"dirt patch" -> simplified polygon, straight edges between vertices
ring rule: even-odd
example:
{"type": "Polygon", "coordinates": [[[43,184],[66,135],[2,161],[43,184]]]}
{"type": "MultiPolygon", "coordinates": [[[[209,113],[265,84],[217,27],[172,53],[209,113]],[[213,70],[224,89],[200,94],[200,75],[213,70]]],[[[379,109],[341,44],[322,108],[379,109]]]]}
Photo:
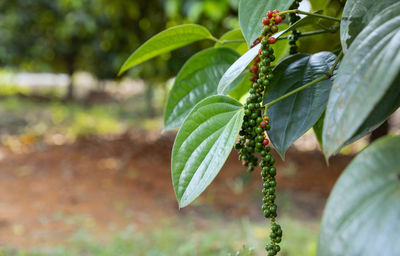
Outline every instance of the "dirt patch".
{"type": "MultiPolygon", "coordinates": [[[[109,139],[93,138],[79,141],[71,145],[53,146],[40,151],[23,154],[13,154],[2,148],[3,157],[0,163],[0,245],[20,248],[61,243],[82,226],[96,234],[107,234],[133,223],[138,226],[150,226],[162,219],[189,214],[201,217],[213,211],[223,214],[228,218],[246,215],[252,218],[261,218],[259,204],[261,183],[258,170],[250,176],[246,174],[237,157],[237,153],[233,152],[215,181],[199,200],[192,206],[179,210],[174,195],[170,175],[170,154],[175,134],[170,132],[162,136],[138,132],[133,135],[125,135],[121,137],[109,139]]],[[[334,183],[352,157],[339,156],[331,160],[331,164],[328,168],[323,157],[319,152],[301,152],[293,149],[288,152],[285,162],[277,160],[278,178],[278,191],[285,197],[291,198],[292,207],[304,217],[319,217],[326,199],[334,183]]]]}

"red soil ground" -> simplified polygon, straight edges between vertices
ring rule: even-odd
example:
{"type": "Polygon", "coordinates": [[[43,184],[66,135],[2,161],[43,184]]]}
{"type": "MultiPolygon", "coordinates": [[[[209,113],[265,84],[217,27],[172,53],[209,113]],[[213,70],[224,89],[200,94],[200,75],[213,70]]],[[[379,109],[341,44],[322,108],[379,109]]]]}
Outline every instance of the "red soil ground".
{"type": "MultiPolygon", "coordinates": [[[[233,151],[225,166],[205,194],[192,206],[179,210],[173,192],[170,175],[170,154],[174,137],[172,132],[159,137],[148,133],[137,133],[107,140],[96,138],[81,140],[71,145],[54,146],[24,154],[16,154],[0,148],[3,157],[0,161],[0,245],[18,248],[59,243],[71,235],[77,228],[84,227],[96,233],[111,232],[132,223],[144,227],[149,226],[167,217],[191,214],[199,214],[201,207],[209,207],[229,218],[245,215],[255,218],[261,218],[259,210],[259,189],[261,185],[258,170],[251,174],[252,178],[247,181],[244,170],[237,158],[237,153],[233,151]]],[[[301,152],[291,148],[288,153],[285,162],[277,160],[278,178],[278,190],[290,196],[300,216],[319,218],[326,199],[334,183],[352,157],[340,156],[332,158],[329,168],[320,152],[301,152]]]]}

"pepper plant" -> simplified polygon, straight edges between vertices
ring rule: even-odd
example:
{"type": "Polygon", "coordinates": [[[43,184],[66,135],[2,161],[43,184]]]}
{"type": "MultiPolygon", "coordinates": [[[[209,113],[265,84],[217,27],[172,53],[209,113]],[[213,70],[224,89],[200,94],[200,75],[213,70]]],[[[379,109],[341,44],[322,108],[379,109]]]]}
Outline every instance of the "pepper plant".
{"type": "MultiPolygon", "coordinates": [[[[271,233],[265,247],[268,256],[279,254],[283,230],[277,222],[278,207],[275,203],[276,170],[270,144],[283,159],[289,146],[307,131],[313,129],[327,160],[345,146],[357,140],[380,126],[400,106],[400,2],[396,0],[357,0],[337,1],[334,17],[327,9],[308,12],[298,9],[301,0],[241,0],[239,4],[240,29],[229,31],[218,39],[204,27],[192,23],[169,28],[154,36],[133,52],[123,65],[120,73],[153,57],[200,40],[214,41],[215,45],[196,54],[188,60],[177,75],[166,104],[164,119],[164,130],[179,129],[172,152],[171,166],[173,187],[180,207],[185,207],[195,200],[215,178],[234,146],[238,151],[239,159],[251,173],[259,167],[263,181],[261,210],[264,216],[270,220],[271,233]],[[324,51],[310,53],[305,44],[317,36],[313,44],[324,51]]],[[[400,255],[400,136],[387,136],[370,145],[358,155],[346,169],[332,191],[322,219],[318,249],[318,256],[400,255]]]]}

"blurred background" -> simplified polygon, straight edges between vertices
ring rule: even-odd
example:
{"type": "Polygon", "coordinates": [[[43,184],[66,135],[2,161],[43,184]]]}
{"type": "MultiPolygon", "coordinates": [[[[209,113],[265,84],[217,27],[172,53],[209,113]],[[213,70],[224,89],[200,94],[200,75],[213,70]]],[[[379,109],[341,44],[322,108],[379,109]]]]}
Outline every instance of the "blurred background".
{"type": "MultiPolygon", "coordinates": [[[[163,106],[173,78],[187,59],[199,50],[212,46],[211,42],[200,42],[156,58],[137,67],[121,78],[116,76],[121,65],[134,49],[153,35],[171,26],[186,23],[198,23],[204,25],[217,37],[239,26],[237,15],[238,0],[0,0],[0,255],[36,256],[53,255],[144,255],[153,256],[176,255],[260,255],[263,251],[268,225],[263,218],[261,210],[261,182],[257,172],[248,175],[237,159],[237,153],[233,151],[225,166],[211,186],[193,205],[179,210],[173,192],[170,176],[170,155],[176,132],[161,134],[163,106]]],[[[281,255],[315,255],[319,223],[325,202],[334,183],[354,154],[368,144],[370,138],[366,138],[344,149],[341,155],[331,158],[329,168],[319,150],[318,143],[311,130],[290,148],[285,162],[278,161],[278,194],[279,218],[284,230],[283,250],[281,255]]],[[[399,112],[381,129],[381,133],[398,133],[399,112]]],[[[303,7],[310,9],[317,1],[303,1],[303,7]]]]}

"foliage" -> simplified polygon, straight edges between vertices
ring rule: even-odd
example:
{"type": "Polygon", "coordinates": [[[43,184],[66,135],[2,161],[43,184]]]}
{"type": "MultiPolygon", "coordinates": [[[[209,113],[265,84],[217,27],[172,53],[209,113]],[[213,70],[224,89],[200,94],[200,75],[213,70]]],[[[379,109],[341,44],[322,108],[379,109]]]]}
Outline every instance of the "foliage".
{"type": "Polygon", "coordinates": [[[319,243],[319,255],[331,256],[336,255],[397,255],[400,249],[399,241],[400,237],[399,231],[400,225],[398,221],[400,209],[399,198],[400,184],[399,179],[400,175],[400,136],[388,136],[375,142],[359,154],[346,169],[337,182],[328,201],[323,218],[319,243]]]}
{"type": "MultiPolygon", "coordinates": [[[[274,146],[282,157],[293,142],[313,126],[327,159],[346,145],[374,130],[398,108],[400,103],[400,89],[398,85],[400,74],[400,2],[391,0],[380,1],[379,6],[368,0],[348,0],[343,8],[343,1],[331,1],[323,6],[323,11],[307,12],[300,10],[286,10],[290,7],[295,8],[299,1],[250,1],[242,0],[239,5],[239,17],[243,38],[235,31],[228,32],[227,36],[217,40],[213,35],[201,38],[216,41],[214,51],[227,56],[222,46],[229,47],[241,54],[233,64],[221,59],[204,63],[204,67],[190,59],[182,68],[182,74],[191,69],[195,71],[189,82],[178,77],[177,88],[168,96],[173,105],[167,105],[165,128],[180,128],[173,148],[171,168],[174,188],[181,208],[197,198],[217,174],[222,166],[238,135],[242,136],[237,145],[242,160],[249,165],[249,172],[258,163],[243,158],[242,150],[245,142],[248,153],[259,152],[263,159],[260,164],[263,169],[263,178],[275,176],[274,159],[266,152],[268,142],[260,134],[266,130],[274,146]],[[299,39],[302,52],[288,57],[282,54],[273,57],[275,41],[288,39],[292,46],[299,39]],[[279,23],[278,15],[289,14],[295,18],[296,13],[305,14],[301,20],[291,22],[286,28],[269,25],[272,19],[279,23]],[[229,96],[229,92],[240,87],[247,88],[250,94],[244,105],[229,96]],[[250,71],[255,75],[250,78],[253,82],[251,90],[246,83],[239,82],[247,75],[246,68],[254,60],[250,71]],[[170,115],[178,105],[179,120],[171,126],[170,115]],[[244,43],[244,37],[250,49],[244,54],[237,43],[244,43]],[[270,13],[262,20],[266,10],[280,9],[281,13],[270,13]],[[303,47],[302,39],[307,37],[313,47],[303,47]],[[256,92],[261,85],[266,87],[265,93],[256,92]],[[328,40],[315,40],[314,36],[330,38],[328,40]],[[264,105],[258,106],[260,96],[264,105]],[[215,64],[221,64],[220,70],[215,64]],[[210,75],[213,71],[219,75],[210,75]],[[221,75],[221,69],[226,71],[221,75]]],[[[387,255],[399,255],[399,247],[390,244],[387,250],[382,249],[383,244],[374,242],[369,230],[376,224],[375,230],[382,241],[388,241],[395,232],[388,222],[382,227],[381,215],[372,211],[364,212],[352,207],[363,208],[365,199],[375,193],[374,200],[383,199],[384,194],[391,198],[398,192],[399,156],[400,145],[397,138],[389,137],[372,146],[355,159],[336,186],[326,210],[321,235],[319,255],[375,255],[383,252],[387,255]],[[372,224],[360,229],[357,225],[367,217],[372,224]],[[380,170],[383,165],[389,176],[378,180],[380,170]],[[367,177],[376,177],[377,184],[368,181],[367,177]],[[364,184],[366,189],[353,189],[364,184]],[[383,187],[377,191],[379,183],[383,187]],[[359,249],[366,244],[365,249],[359,249]]],[[[398,200],[394,200],[384,206],[386,219],[397,215],[398,200]]],[[[266,178],[263,192],[265,196],[274,192],[274,180],[266,178]]],[[[263,208],[266,217],[272,213],[263,208]]],[[[243,98],[236,94],[235,99],[243,98]]],[[[278,248],[271,255],[277,254],[278,248]]],[[[311,2],[317,6],[321,3],[311,2]]]]}
{"type": "MultiPolygon", "coordinates": [[[[189,23],[195,21],[202,23],[213,17],[213,32],[222,33],[224,28],[232,28],[234,24],[224,24],[224,17],[235,14],[237,9],[233,1],[220,1],[138,0],[133,1],[113,0],[18,0],[12,1],[0,0],[0,8],[3,12],[0,18],[0,66],[12,67],[16,69],[38,72],[48,71],[53,72],[63,72],[71,74],[77,70],[89,71],[101,79],[115,78],[121,63],[129,54],[132,48],[136,47],[157,32],[179,22],[189,23]]],[[[154,71],[158,74],[158,79],[165,79],[176,73],[186,58],[201,48],[198,44],[189,48],[181,49],[176,53],[164,55],[136,69],[133,74],[149,79],[154,79],[154,71]]]]}

